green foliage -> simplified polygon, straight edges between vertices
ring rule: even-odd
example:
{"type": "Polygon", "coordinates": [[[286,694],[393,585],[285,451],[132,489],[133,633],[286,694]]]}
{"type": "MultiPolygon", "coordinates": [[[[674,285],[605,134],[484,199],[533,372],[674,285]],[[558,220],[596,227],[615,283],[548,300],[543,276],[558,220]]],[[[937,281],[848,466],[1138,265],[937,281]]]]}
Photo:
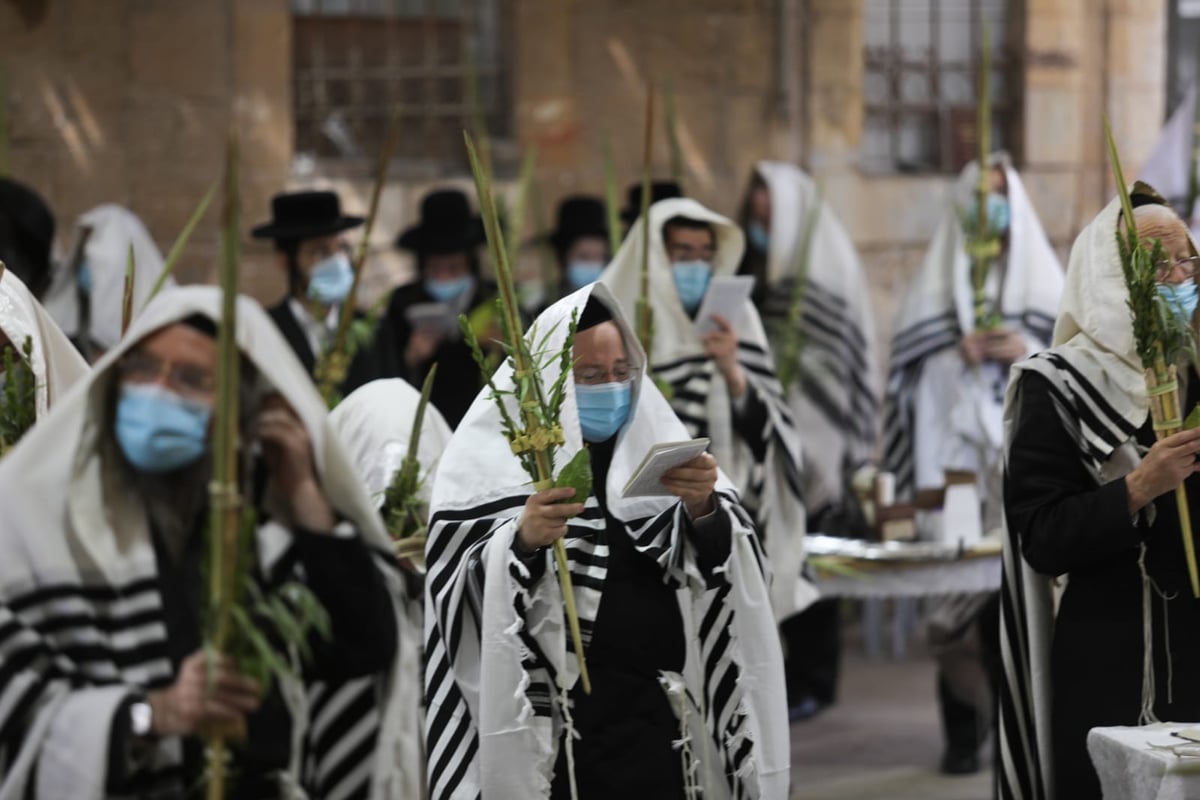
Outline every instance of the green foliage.
{"type": "Polygon", "coordinates": [[[1188,415],[1183,424],[1184,430],[1191,430],[1200,427],[1200,403],[1198,403],[1188,415]]]}
{"type": "MultiPolygon", "coordinates": [[[[535,326],[527,337],[534,343],[532,349],[521,334],[507,340],[523,350],[524,361],[532,366],[530,371],[522,375],[516,366],[517,358],[510,343],[501,343],[513,368],[514,390],[501,390],[495,385],[489,363],[480,346],[478,338],[467,317],[460,314],[460,328],[483,375],[500,415],[503,432],[533,482],[540,480],[536,459],[536,447],[518,449],[532,437],[553,436],[552,431],[562,429],[559,420],[566,395],[566,381],[572,378],[572,354],[578,319],[578,310],[572,312],[565,343],[560,351],[549,350],[549,341],[554,329],[541,334],[535,326]],[[557,366],[558,374],[553,383],[544,388],[541,378],[552,366],[557,366]],[[516,412],[510,412],[509,402],[515,404],[516,412]]],[[[554,446],[552,441],[547,449],[552,456],[554,446]]]]}
{"type": "Polygon", "coordinates": [[[2,357],[4,381],[2,394],[0,394],[0,458],[13,447],[36,422],[36,379],[31,368],[33,344],[32,338],[26,338],[20,356],[11,345],[5,345],[2,350],[2,357]]]}
{"type": "Polygon", "coordinates": [[[564,488],[569,487],[575,489],[575,496],[563,502],[582,503],[592,494],[593,486],[593,478],[590,459],[590,454],[587,448],[582,448],[575,455],[561,470],[554,484],[556,488],[564,488]]]}

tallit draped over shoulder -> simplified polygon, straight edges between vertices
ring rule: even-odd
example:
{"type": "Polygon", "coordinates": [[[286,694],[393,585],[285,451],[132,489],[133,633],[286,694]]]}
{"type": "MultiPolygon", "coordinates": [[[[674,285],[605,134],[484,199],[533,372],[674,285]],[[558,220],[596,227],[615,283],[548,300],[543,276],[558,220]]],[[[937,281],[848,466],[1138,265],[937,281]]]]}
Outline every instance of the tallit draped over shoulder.
{"type": "Polygon", "coordinates": [[[32,349],[29,365],[36,383],[35,396],[36,415],[39,420],[44,417],[51,406],[88,372],[89,367],[47,312],[28,290],[22,281],[0,263],[0,331],[11,343],[17,354],[23,354],[26,341],[31,341],[32,349]]]}
{"type": "MultiPolygon", "coordinates": [[[[142,310],[164,266],[164,258],[146,227],[134,213],[120,205],[107,203],[83,213],[77,220],[75,234],[78,238],[86,228],[89,232],[82,256],[88,288],[88,313],[86,319],[81,312],[77,276],[66,269],[60,270],[46,299],[48,309],[64,330],[79,342],[85,336],[102,351],[112,348],[121,339],[121,321],[127,261],[132,250],[135,267],[131,305],[136,316],[142,310]]],[[[168,278],[165,286],[175,286],[174,278],[168,278]]]]}
{"type": "Polygon", "coordinates": [[[748,299],[735,330],[738,340],[738,360],[746,377],[748,389],[766,409],[765,422],[753,437],[762,448],[755,448],[734,429],[733,405],[724,378],[704,350],[701,338],[679,299],[663,237],[663,224],[678,215],[710,224],[716,233],[716,251],[712,263],[713,277],[735,275],[744,249],[744,237],[737,224],[690,199],[674,198],[653,204],[648,219],[635,222],[619,251],[601,276],[627,317],[632,318],[639,295],[643,236],[649,235],[649,279],[655,329],[648,367],[652,375],[666,382],[671,390],[671,405],[691,436],[709,436],[713,453],[738,490],[746,506],[755,514],[775,578],[771,596],[777,617],[782,619],[804,609],[816,599],[816,589],[802,574],[806,517],[800,482],[801,444],[793,415],[776,376],[774,362],[762,322],[752,302],[748,299]]]}
{"type": "MultiPolygon", "coordinates": [[[[1115,198],[1078,236],[1072,248],[1062,300],[1050,348],[1014,365],[1005,403],[1005,452],[1012,444],[1025,376],[1033,372],[1047,380],[1058,419],[1076,446],[1080,461],[1099,486],[1128,474],[1141,460],[1134,437],[1149,415],[1149,403],[1140,361],[1136,348],[1116,238],[1121,202],[1115,198]]],[[[1019,530],[1005,532],[1001,597],[1001,649],[1005,676],[1000,695],[1001,798],[1047,798],[1053,795],[1053,761],[1051,757],[1050,645],[1055,618],[1050,580],[1035,571],[1023,557],[1019,530]]],[[[1136,203],[1163,201],[1147,186],[1140,183],[1130,189],[1136,203]]]]}
{"type": "MultiPolygon", "coordinates": [[[[433,798],[548,798],[555,762],[570,714],[562,699],[579,678],[551,547],[543,551],[544,568],[532,572],[513,550],[517,520],[533,488],[503,434],[498,410],[486,388],[475,400],[443,456],[435,479],[427,554],[427,717],[430,793],[433,798]]],[[[726,563],[706,574],[700,570],[680,502],[671,497],[623,499],[620,491],[652,443],[685,439],[688,434],[657,389],[640,371],[634,382],[632,412],[616,440],[607,478],[607,511],[640,552],[658,563],[663,581],[676,588],[687,641],[685,674],[666,677],[673,703],[690,737],[690,753],[699,763],[697,778],[708,797],[784,798],[787,794],[789,764],[780,649],[769,605],[767,571],[750,518],[740,506],[733,485],[722,475],[716,489],[717,514],[726,515],[733,535],[726,563]]],[[[569,522],[565,545],[586,649],[605,587],[608,554],[605,512],[594,496],[587,499],[585,513],[569,522]]],[[[607,306],[622,332],[631,363],[645,363],[635,338],[608,289],[599,283],[561,299],[540,316],[526,336],[532,345],[545,339],[547,353],[562,349],[572,313],[581,312],[590,298],[607,306]]],[[[569,379],[561,420],[566,444],[556,454],[555,472],[583,447],[573,381],[569,379]]],[[[513,390],[512,368],[506,364],[493,377],[501,392],[513,390]]],[[[551,384],[558,375],[558,361],[543,368],[543,380],[551,384]]]]}
{"type": "MultiPolygon", "coordinates": [[[[383,505],[386,493],[407,454],[413,424],[421,394],[403,379],[380,379],[363,385],[346,397],[330,414],[331,426],[343,442],[377,509],[383,505]]],[[[398,650],[393,679],[393,699],[396,710],[396,755],[399,771],[396,797],[417,798],[426,796],[422,681],[424,612],[420,579],[406,571],[401,575],[407,589],[400,598],[402,612],[398,617],[398,650]]],[[[428,503],[435,467],[452,434],[437,408],[427,405],[417,450],[420,467],[420,494],[428,503]]],[[[330,686],[318,686],[314,692],[313,703],[325,700],[336,706],[351,706],[359,695],[372,692],[371,679],[348,682],[337,694],[330,686]]]]}
{"type": "MultiPolygon", "coordinates": [[[[1000,470],[999,459],[987,455],[1002,451],[1002,404],[1009,371],[1004,365],[986,362],[970,372],[955,349],[963,335],[975,330],[972,283],[961,216],[970,203],[978,178],[978,163],[972,162],[962,171],[945,214],[898,315],[888,371],[884,415],[884,465],[896,475],[897,490],[904,496],[926,486],[942,486],[943,468],[965,469],[982,475],[1000,470]],[[938,410],[927,417],[943,422],[923,433],[918,418],[922,405],[936,404],[938,410]]],[[[1010,215],[1007,253],[997,289],[988,291],[1004,326],[1022,333],[1029,353],[1048,345],[1063,284],[1063,272],[1019,176],[1005,154],[995,154],[988,163],[1005,169],[1010,215]]]]}
{"type": "Polygon", "coordinates": [[[761,160],[755,169],[766,185],[771,199],[771,229],[767,258],[765,302],[761,306],[768,325],[785,323],[789,316],[800,249],[813,214],[817,214],[809,248],[799,331],[802,337],[801,376],[794,387],[785,387],[797,428],[803,432],[804,468],[802,473],[804,497],[810,518],[842,500],[844,487],[852,470],[873,458],[878,428],[879,383],[879,354],[866,280],[860,259],[849,236],[827,199],[822,198],[814,180],[793,164],[761,160]]]}
{"type": "MultiPolygon", "coordinates": [[[[219,320],[221,292],[212,286],[164,290],[135,321],[126,337],[19,443],[0,467],[0,604],[0,798],[96,800],[104,797],[113,712],[130,693],[165,687],[173,678],[155,553],[145,509],[107,464],[104,420],[119,358],[154,330],[196,314],[219,320]]],[[[321,486],[336,514],[356,527],[391,593],[400,593],[382,524],[343,448],[328,426],[324,404],[264,312],[250,298],[238,298],[238,346],[258,372],[256,391],[281,391],[307,430],[321,486]]],[[[375,699],[381,718],[375,746],[347,760],[347,746],[360,731],[327,737],[319,748],[294,739],[292,776],[296,786],[319,765],[338,760],[341,768],[372,780],[372,796],[387,796],[396,779],[389,720],[395,714],[386,685],[375,699]]],[[[139,779],[144,796],[180,796],[183,792],[179,737],[161,738],[139,779]]],[[[258,529],[258,561],[264,572],[289,561],[290,533],[270,521],[258,529]]],[[[311,731],[304,705],[284,686],[296,738],[311,731]]],[[[269,481],[265,492],[269,503],[275,489],[269,481]]],[[[332,785],[321,796],[340,797],[332,785]]]]}

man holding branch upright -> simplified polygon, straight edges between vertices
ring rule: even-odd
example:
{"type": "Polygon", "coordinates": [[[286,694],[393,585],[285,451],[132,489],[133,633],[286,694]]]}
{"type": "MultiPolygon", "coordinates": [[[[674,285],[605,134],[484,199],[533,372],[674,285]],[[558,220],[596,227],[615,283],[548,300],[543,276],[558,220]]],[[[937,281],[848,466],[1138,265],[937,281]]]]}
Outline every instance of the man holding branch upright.
{"type": "MultiPolygon", "coordinates": [[[[994,154],[986,164],[988,190],[981,199],[978,162],[972,162],[962,171],[951,203],[900,310],[893,340],[884,407],[884,467],[896,475],[897,497],[903,500],[941,491],[949,473],[971,474],[978,492],[984,534],[1001,529],[1003,402],[1011,364],[1047,346],[1063,282],[1062,270],[1021,181],[1005,154],[994,154]],[[981,263],[979,251],[989,252],[981,263]]],[[[992,683],[995,679],[995,621],[998,607],[995,592],[949,597],[931,617],[930,636],[939,659],[938,694],[946,743],[941,768],[952,775],[978,771],[978,752],[992,725],[992,683]]],[[[957,543],[956,531],[947,530],[947,543],[957,543]]],[[[932,538],[940,532],[922,531],[932,538]]]]}
{"type": "Polygon", "coordinates": [[[1127,224],[1120,200],[1114,200],[1079,236],[1072,248],[1066,286],[1051,348],[1017,365],[1008,394],[1005,506],[1009,531],[1005,557],[1006,602],[1004,613],[1006,691],[1001,702],[1004,757],[1001,797],[1030,796],[1024,787],[1053,775],[1050,797],[1086,800],[1101,797],[1100,783],[1087,751],[1087,733],[1092,727],[1200,719],[1200,684],[1190,678],[1200,670],[1200,605],[1192,590],[1177,492],[1180,486],[1193,520],[1200,497],[1200,429],[1171,433],[1200,400],[1200,379],[1185,345],[1171,361],[1178,370],[1178,418],[1156,436],[1161,414],[1154,412],[1142,356],[1146,316],[1169,315],[1176,330],[1195,331],[1198,253],[1184,223],[1150,187],[1138,183],[1131,192],[1133,219],[1155,283],[1148,306],[1131,302],[1116,236],[1126,237],[1127,224]],[[1065,588],[1054,615],[1048,578],[1066,576],[1065,588]]]}
{"type": "Polygon", "coordinates": [[[476,398],[441,460],[434,486],[427,559],[429,785],[431,797],[567,798],[595,799],[646,797],[676,800],[693,797],[749,796],[781,800],[788,794],[789,753],[780,650],[768,603],[766,566],[753,524],[712,455],[702,454],[666,472],[654,496],[625,496],[624,489],[652,444],[686,440],[689,435],[646,373],[644,352],[607,288],[595,283],[553,304],[525,335],[546,388],[565,380],[565,399],[555,421],[564,439],[553,455],[558,476],[584,452],[591,491],[552,487],[536,492],[504,433],[507,418],[519,412],[510,397],[521,379],[507,363],[476,398]],[[568,627],[553,547],[564,542],[592,691],[586,691],[568,627]],[[575,319],[579,325],[572,344],[568,334],[575,319]]]}

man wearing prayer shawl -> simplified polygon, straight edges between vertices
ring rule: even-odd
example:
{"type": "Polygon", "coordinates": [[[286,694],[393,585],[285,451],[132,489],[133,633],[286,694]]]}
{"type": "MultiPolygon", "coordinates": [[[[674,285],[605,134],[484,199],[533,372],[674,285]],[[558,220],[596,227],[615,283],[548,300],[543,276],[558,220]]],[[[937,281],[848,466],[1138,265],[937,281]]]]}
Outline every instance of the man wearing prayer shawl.
{"type": "MultiPolygon", "coordinates": [[[[436,479],[428,545],[427,684],[430,791],[433,798],[569,798],[572,772],[580,798],[649,797],[722,797],[785,798],[788,790],[789,757],[780,650],[769,604],[766,567],[750,518],[709,454],[667,473],[661,496],[625,498],[622,489],[652,444],[687,439],[688,433],[647,375],[637,339],[605,285],[596,283],[563,299],[542,314],[526,336],[532,349],[546,337],[545,355],[562,352],[573,313],[580,315],[573,371],[560,417],[565,442],[555,454],[556,470],[587,446],[594,480],[591,497],[574,497],[571,488],[535,492],[503,433],[500,414],[487,389],[477,397],[441,461],[436,479]],[[550,544],[561,538],[565,545],[592,686],[591,695],[582,692],[550,544]]],[[[501,393],[515,388],[508,363],[493,378],[501,393]]],[[[558,377],[558,358],[541,372],[548,386],[558,377]]]]}
{"type": "MultiPolygon", "coordinates": [[[[330,423],[347,450],[359,475],[386,526],[393,510],[387,495],[408,452],[413,421],[419,405],[420,393],[402,379],[380,379],[363,385],[340,402],[330,414],[330,423]]],[[[406,568],[402,573],[404,588],[398,618],[398,664],[393,699],[400,717],[396,733],[399,780],[394,797],[416,799],[426,796],[423,700],[423,555],[420,567],[404,562],[406,568]]],[[[437,462],[450,441],[451,431],[435,407],[427,404],[418,443],[419,495],[427,509],[437,462]]],[[[372,690],[369,680],[350,683],[342,690],[348,702],[354,693],[372,690]]],[[[394,539],[402,531],[388,530],[394,539]]]]}
{"type": "Polygon", "coordinates": [[[267,594],[283,580],[303,580],[331,617],[331,639],[312,638],[313,658],[299,668],[302,683],[278,680],[267,694],[225,661],[210,668],[201,639],[204,593],[201,575],[211,458],[209,447],[221,293],[212,287],[191,287],[164,291],[136,320],[127,335],[0,465],[0,676],[0,796],[38,798],[181,797],[202,779],[204,752],[198,730],[214,723],[247,722],[248,738],[234,746],[232,797],[386,797],[397,780],[393,755],[397,579],[381,524],[344,451],[327,426],[324,404],[268,318],[253,301],[239,297],[237,331],[242,361],[242,460],[254,466],[245,498],[258,512],[254,576],[267,594]],[[377,689],[364,706],[334,708],[305,700],[317,687],[375,675],[377,689]],[[370,708],[379,708],[382,720],[362,722],[370,708]]]}
{"type": "MultiPolygon", "coordinates": [[[[94,362],[120,341],[127,266],[131,248],[135,266],[132,290],[132,308],[135,315],[142,310],[163,269],[164,260],[155,242],[139,218],[126,208],[115,204],[103,204],[81,215],[76,223],[74,251],[65,267],[59,271],[45,301],[48,310],[89,362],[94,362]]],[[[175,281],[169,278],[163,286],[175,286],[175,281]]]]}
{"type": "MultiPolygon", "coordinates": [[[[1007,449],[1005,504],[1008,531],[1004,555],[1002,651],[1005,677],[1001,699],[1001,797],[1098,799],[1102,792],[1085,743],[1091,727],[1200,719],[1200,685],[1191,677],[1200,672],[1200,603],[1192,596],[1174,491],[1182,483],[1191,509],[1200,501],[1200,483],[1196,478],[1200,431],[1194,430],[1155,440],[1141,360],[1137,352],[1116,235],[1127,231],[1119,199],[1111,202],[1075,240],[1051,348],[1015,365],[1005,410],[1007,449]],[[1066,578],[1055,615],[1051,578],[1066,578]]],[[[1139,182],[1131,191],[1137,231],[1144,244],[1158,238],[1166,251],[1156,276],[1169,309],[1195,326],[1197,252],[1184,224],[1154,191],[1139,182]]],[[[1200,382],[1193,363],[1180,363],[1181,406],[1186,414],[1200,399],[1200,382]]]]}
{"type": "Polygon", "coordinates": [[[76,382],[86,375],[89,367],[45,310],[16,275],[0,263],[0,416],[11,415],[15,410],[5,408],[4,386],[9,376],[4,375],[3,351],[10,347],[16,358],[25,361],[34,381],[34,419],[41,420],[52,405],[76,382]],[[25,355],[26,342],[31,346],[30,356],[25,355]]]}
{"type": "MultiPolygon", "coordinates": [[[[795,165],[762,160],[755,169],[740,219],[749,241],[738,272],[756,277],[753,300],[774,338],[776,358],[781,357],[779,337],[800,336],[799,367],[793,386],[783,387],[798,429],[803,432],[804,454],[801,476],[808,529],[839,536],[864,536],[868,531],[849,485],[854,473],[874,458],[878,425],[878,353],[865,276],[854,246],[830,205],[822,200],[815,182],[795,165]],[[790,324],[799,269],[805,269],[799,324],[790,324]]],[[[839,655],[838,601],[828,598],[781,624],[786,646],[789,702],[794,717],[808,716],[835,698],[839,655]]]]}
{"type": "MultiPolygon", "coordinates": [[[[898,315],[885,396],[883,463],[896,477],[897,497],[908,500],[923,490],[940,490],[946,483],[947,471],[974,474],[985,534],[1002,528],[1002,412],[1010,365],[1047,345],[1063,281],[1062,271],[1019,176],[1004,153],[989,158],[991,189],[986,199],[989,233],[1001,240],[1001,252],[991,263],[984,287],[987,313],[998,323],[987,330],[976,326],[971,262],[965,248],[978,223],[978,165],[972,161],[961,173],[950,205],[898,315]]],[[[950,596],[931,616],[930,635],[939,659],[938,693],[946,742],[941,768],[950,775],[978,771],[978,751],[992,725],[991,683],[996,679],[995,593],[950,596]]]]}
{"type": "Polygon", "coordinates": [[[737,320],[720,319],[718,330],[700,334],[694,320],[712,277],[734,275],[744,250],[744,235],[735,223],[688,198],[662,200],[649,208],[649,225],[639,218],[601,279],[616,297],[627,317],[633,318],[640,290],[642,236],[649,232],[649,294],[654,317],[653,352],[649,355],[648,372],[671,387],[670,403],[692,437],[710,437],[713,454],[736,485],[743,503],[754,517],[773,571],[772,604],[780,621],[808,607],[816,597],[815,587],[802,576],[805,513],[800,484],[800,445],[792,411],[775,376],[774,364],[762,322],[749,299],[737,320]]]}

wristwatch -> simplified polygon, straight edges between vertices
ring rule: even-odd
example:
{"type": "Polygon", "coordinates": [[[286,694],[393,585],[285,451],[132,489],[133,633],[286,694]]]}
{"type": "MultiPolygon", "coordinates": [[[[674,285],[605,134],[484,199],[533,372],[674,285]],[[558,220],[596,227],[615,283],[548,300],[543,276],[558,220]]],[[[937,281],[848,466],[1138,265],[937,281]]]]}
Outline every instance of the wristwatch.
{"type": "Polygon", "coordinates": [[[130,731],[135,738],[142,739],[150,737],[153,731],[153,712],[152,707],[147,700],[143,698],[136,701],[129,706],[130,731]]]}

